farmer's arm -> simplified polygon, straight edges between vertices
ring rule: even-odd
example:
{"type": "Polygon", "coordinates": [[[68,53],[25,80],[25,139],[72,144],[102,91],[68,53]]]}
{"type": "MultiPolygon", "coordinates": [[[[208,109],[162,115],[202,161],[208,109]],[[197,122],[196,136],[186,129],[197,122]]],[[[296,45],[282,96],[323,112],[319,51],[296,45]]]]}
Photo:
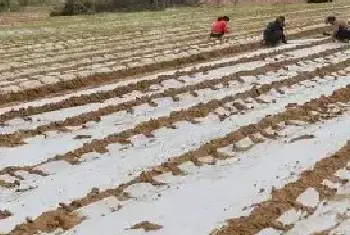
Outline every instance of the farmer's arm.
{"type": "Polygon", "coordinates": [[[224,34],[225,33],[231,33],[231,31],[229,26],[226,22],[223,27],[224,34]]]}
{"type": "Polygon", "coordinates": [[[331,35],[333,39],[335,39],[338,31],[339,29],[340,24],[336,24],[332,26],[332,35],[331,35]]]}
{"type": "Polygon", "coordinates": [[[332,38],[336,36],[334,35],[336,35],[338,30],[338,26],[333,25],[332,27],[331,25],[331,31],[324,31],[323,34],[325,36],[331,36],[332,38]]]}

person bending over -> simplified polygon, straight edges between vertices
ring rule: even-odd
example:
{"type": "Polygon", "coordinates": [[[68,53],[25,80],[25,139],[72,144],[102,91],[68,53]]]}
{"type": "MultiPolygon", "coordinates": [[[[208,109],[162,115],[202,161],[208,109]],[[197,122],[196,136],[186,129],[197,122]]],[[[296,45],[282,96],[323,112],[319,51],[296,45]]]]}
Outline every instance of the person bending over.
{"type": "Polygon", "coordinates": [[[350,33],[349,26],[346,22],[342,21],[338,21],[335,16],[330,16],[326,18],[326,24],[330,24],[332,27],[332,33],[326,35],[331,35],[334,40],[342,42],[348,42],[350,39],[350,33]]]}
{"type": "Polygon", "coordinates": [[[271,46],[276,46],[281,43],[281,42],[286,44],[287,42],[285,34],[284,36],[285,17],[283,16],[278,16],[275,21],[270,22],[265,30],[264,29],[263,36],[263,44],[271,46]]]}
{"type": "Polygon", "coordinates": [[[222,39],[223,35],[230,33],[230,30],[228,25],[229,19],[229,17],[228,16],[224,16],[222,17],[218,17],[217,21],[213,22],[211,30],[210,38],[222,39]]]}

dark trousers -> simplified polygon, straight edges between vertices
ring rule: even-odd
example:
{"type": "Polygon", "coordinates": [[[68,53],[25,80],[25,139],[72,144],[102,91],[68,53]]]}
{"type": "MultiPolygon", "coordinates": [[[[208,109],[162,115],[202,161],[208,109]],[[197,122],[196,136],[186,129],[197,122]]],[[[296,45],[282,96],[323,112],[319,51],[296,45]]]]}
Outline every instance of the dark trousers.
{"type": "Polygon", "coordinates": [[[269,31],[265,30],[263,36],[265,44],[269,45],[270,46],[276,46],[280,43],[286,43],[286,37],[283,33],[282,31],[269,31]]]}
{"type": "Polygon", "coordinates": [[[350,30],[346,29],[339,29],[336,34],[336,39],[341,41],[350,40],[350,30]]]}
{"type": "Polygon", "coordinates": [[[224,34],[224,32],[218,33],[213,33],[213,31],[210,35],[210,40],[212,38],[221,39],[222,39],[222,38],[224,34]]]}

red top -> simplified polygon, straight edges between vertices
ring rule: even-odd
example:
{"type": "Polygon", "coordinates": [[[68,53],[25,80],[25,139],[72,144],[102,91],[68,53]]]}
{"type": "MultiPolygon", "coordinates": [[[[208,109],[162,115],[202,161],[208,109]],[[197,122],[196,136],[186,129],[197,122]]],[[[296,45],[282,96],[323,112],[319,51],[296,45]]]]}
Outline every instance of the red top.
{"type": "Polygon", "coordinates": [[[217,21],[213,22],[212,27],[212,33],[218,34],[221,33],[229,33],[229,28],[227,22],[222,20],[223,21],[217,21]]]}

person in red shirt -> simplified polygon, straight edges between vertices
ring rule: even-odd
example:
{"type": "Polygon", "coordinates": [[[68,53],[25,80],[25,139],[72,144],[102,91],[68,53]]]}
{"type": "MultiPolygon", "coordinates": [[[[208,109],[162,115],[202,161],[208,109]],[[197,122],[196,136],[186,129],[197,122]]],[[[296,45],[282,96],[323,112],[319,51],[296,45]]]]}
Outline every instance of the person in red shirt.
{"type": "Polygon", "coordinates": [[[217,21],[213,22],[211,30],[210,38],[222,39],[220,38],[222,38],[224,34],[230,33],[230,30],[228,25],[229,19],[229,17],[228,16],[224,16],[222,17],[218,17],[217,21]]]}

